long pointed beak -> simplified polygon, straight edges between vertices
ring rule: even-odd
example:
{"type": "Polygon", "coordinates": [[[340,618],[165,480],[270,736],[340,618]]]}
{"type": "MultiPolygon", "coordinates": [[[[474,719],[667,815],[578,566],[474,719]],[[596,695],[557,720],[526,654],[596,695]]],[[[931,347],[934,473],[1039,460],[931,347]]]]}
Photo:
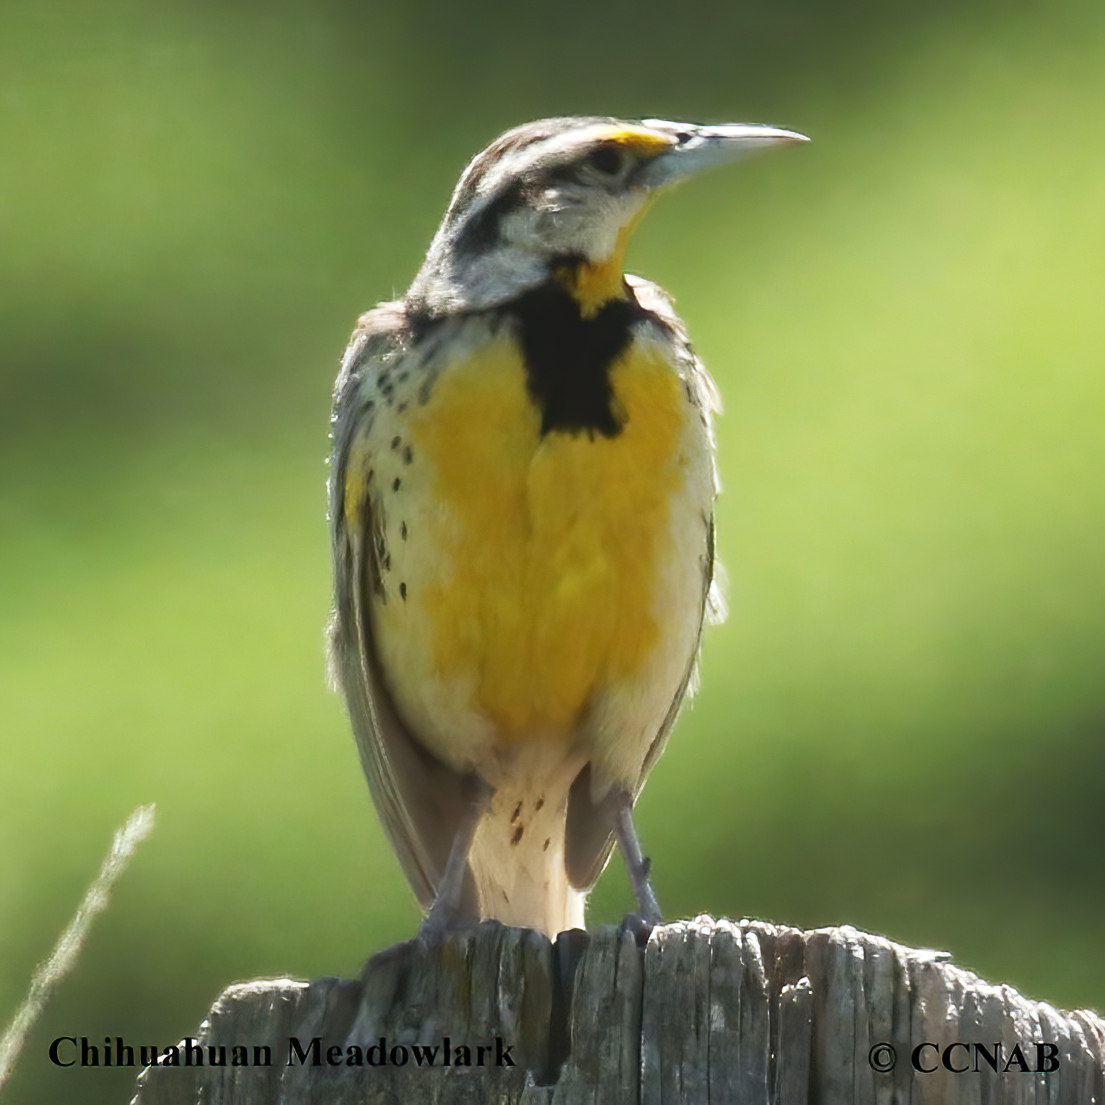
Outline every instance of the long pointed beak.
{"type": "Polygon", "coordinates": [[[648,164],[641,173],[640,180],[648,188],[660,188],[674,185],[703,170],[736,161],[762,149],[775,145],[807,142],[809,138],[797,132],[754,124],[722,124],[711,126],[698,126],[651,119],[643,121],[643,125],[672,139],[673,144],[648,164]]]}

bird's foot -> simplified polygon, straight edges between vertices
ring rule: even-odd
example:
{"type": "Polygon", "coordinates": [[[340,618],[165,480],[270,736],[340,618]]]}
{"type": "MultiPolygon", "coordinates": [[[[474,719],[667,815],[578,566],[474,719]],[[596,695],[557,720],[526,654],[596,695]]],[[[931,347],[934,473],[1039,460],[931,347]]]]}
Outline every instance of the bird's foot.
{"type": "Polygon", "coordinates": [[[616,804],[613,816],[613,829],[624,859],[639,911],[631,916],[639,921],[646,940],[649,932],[663,920],[649,879],[651,861],[642,854],[632,818],[632,800],[627,792],[621,792],[615,795],[616,804]]]}
{"type": "Polygon", "coordinates": [[[644,947],[647,943],[654,928],[661,924],[662,920],[658,913],[654,916],[645,916],[639,913],[628,913],[623,917],[622,928],[633,936],[635,942],[638,947],[644,947]]]}
{"type": "Polygon", "coordinates": [[[472,926],[474,922],[469,918],[454,914],[444,908],[438,908],[441,902],[436,902],[420,925],[414,940],[420,948],[427,951],[436,948],[451,934],[472,926]]]}
{"type": "Polygon", "coordinates": [[[453,842],[444,872],[438,884],[436,897],[426,917],[419,928],[416,940],[424,949],[438,946],[448,934],[473,925],[472,902],[466,907],[466,881],[470,882],[467,859],[477,826],[489,807],[495,791],[475,775],[468,780],[471,793],[467,815],[459,827],[453,842]]]}

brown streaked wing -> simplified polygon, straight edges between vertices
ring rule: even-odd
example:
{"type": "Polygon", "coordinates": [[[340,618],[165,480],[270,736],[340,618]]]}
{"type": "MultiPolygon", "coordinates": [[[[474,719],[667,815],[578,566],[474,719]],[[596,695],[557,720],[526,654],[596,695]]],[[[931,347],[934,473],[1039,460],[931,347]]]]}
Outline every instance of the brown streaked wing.
{"type": "MultiPolygon", "coordinates": [[[[372,416],[361,401],[358,381],[387,357],[402,356],[402,314],[397,305],[386,305],[364,316],[348,352],[335,392],[334,431],[330,502],[334,589],[334,606],[330,634],[332,672],[344,696],[360,757],[381,825],[420,904],[427,909],[432,903],[456,833],[470,808],[472,783],[429,754],[407,728],[396,709],[374,648],[368,606],[375,552],[370,492],[358,503],[354,523],[347,526],[343,500],[348,453],[362,419],[372,416]]],[[[465,903],[465,912],[474,911],[474,899],[465,903]]]]}

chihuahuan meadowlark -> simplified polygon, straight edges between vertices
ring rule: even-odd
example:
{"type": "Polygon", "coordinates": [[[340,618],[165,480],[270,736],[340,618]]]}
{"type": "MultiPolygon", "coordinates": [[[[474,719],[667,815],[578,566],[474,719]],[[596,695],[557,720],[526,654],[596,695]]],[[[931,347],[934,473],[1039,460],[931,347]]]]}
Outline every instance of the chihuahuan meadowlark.
{"type": "Polygon", "coordinates": [[[632,821],[631,809],[691,686],[702,625],[715,613],[713,508],[716,486],[712,421],[717,395],[664,291],[621,270],[627,240],[655,193],[707,167],[804,136],[764,126],[558,117],[504,133],[466,168],[421,269],[403,300],[382,305],[362,316],[343,360],[334,395],[330,504],[335,595],[331,655],[382,825],[422,906],[430,910],[424,933],[483,918],[555,933],[582,924],[585,897],[618,841],[646,927],[660,919],[632,821]]]}

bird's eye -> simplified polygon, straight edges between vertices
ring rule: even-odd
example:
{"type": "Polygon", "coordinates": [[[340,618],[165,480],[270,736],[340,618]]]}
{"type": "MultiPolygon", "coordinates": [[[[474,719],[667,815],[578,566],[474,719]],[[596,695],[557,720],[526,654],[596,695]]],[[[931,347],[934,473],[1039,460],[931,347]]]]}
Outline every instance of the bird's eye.
{"type": "Polygon", "coordinates": [[[612,177],[617,175],[625,165],[626,157],[625,152],[613,145],[599,145],[588,154],[585,163],[590,169],[604,176],[612,177]]]}

